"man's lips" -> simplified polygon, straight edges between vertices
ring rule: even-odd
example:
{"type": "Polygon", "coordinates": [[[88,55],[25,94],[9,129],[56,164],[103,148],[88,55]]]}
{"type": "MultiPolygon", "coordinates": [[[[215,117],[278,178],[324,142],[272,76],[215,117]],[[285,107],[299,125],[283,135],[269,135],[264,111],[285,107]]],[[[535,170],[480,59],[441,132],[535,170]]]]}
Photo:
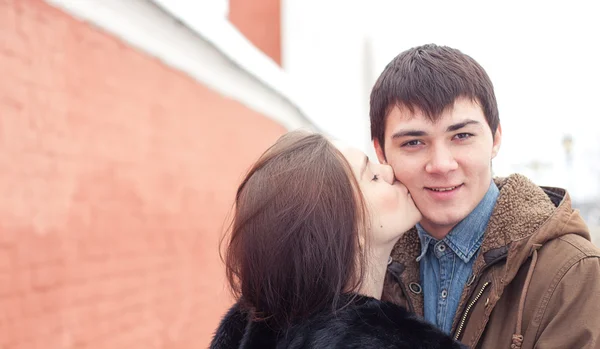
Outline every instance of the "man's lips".
{"type": "Polygon", "coordinates": [[[464,184],[460,184],[458,185],[439,186],[433,187],[425,187],[425,189],[430,190],[436,192],[447,192],[455,190],[462,186],[464,184]]]}

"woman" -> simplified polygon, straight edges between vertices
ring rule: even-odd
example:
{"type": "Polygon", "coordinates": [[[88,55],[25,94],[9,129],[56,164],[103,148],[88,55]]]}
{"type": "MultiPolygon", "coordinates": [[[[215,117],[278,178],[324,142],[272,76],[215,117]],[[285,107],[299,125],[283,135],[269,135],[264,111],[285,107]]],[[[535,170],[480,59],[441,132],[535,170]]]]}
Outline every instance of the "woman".
{"type": "Polygon", "coordinates": [[[238,301],[224,317],[212,341],[210,348],[462,348],[443,333],[394,304],[380,301],[390,252],[401,234],[416,224],[421,217],[406,188],[395,180],[390,166],[373,163],[361,152],[341,145],[335,146],[321,135],[295,131],[283,136],[261,156],[238,188],[232,227],[225,258],[228,281],[238,301]]]}

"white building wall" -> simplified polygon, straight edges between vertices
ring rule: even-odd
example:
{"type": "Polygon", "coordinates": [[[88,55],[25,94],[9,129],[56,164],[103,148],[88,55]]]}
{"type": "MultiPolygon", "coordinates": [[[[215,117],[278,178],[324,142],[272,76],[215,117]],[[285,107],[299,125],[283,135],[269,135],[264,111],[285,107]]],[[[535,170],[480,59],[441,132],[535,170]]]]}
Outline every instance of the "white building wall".
{"type": "Polygon", "coordinates": [[[187,74],[192,78],[228,97],[232,98],[265,115],[289,129],[303,128],[316,130],[318,129],[297,101],[294,90],[286,74],[271,60],[247,40],[227,19],[228,0],[203,0],[199,1],[183,0],[84,0],[45,0],[74,16],[91,23],[109,32],[141,50],[161,60],[166,64],[187,74]]]}
{"type": "Polygon", "coordinates": [[[325,1],[319,0],[282,0],[282,65],[297,89],[299,95],[315,123],[329,134],[367,152],[372,152],[369,134],[368,109],[368,94],[371,86],[365,80],[368,68],[365,48],[367,44],[365,9],[366,2],[334,0],[325,1]]]}

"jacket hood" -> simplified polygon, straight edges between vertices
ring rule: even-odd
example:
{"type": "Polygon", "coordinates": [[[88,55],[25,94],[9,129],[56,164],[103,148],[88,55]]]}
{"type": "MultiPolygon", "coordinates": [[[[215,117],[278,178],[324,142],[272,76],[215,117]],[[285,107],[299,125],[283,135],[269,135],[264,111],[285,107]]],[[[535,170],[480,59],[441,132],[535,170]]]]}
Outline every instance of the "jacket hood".
{"type": "Polygon", "coordinates": [[[565,189],[550,187],[539,187],[524,176],[516,174],[509,177],[495,179],[496,184],[501,191],[488,226],[482,248],[483,260],[475,264],[474,269],[481,268],[496,258],[506,256],[506,273],[503,279],[508,282],[513,279],[521,266],[534,251],[546,242],[568,234],[577,234],[591,241],[589,230],[578,211],[572,208],[570,196],[565,189]]]}

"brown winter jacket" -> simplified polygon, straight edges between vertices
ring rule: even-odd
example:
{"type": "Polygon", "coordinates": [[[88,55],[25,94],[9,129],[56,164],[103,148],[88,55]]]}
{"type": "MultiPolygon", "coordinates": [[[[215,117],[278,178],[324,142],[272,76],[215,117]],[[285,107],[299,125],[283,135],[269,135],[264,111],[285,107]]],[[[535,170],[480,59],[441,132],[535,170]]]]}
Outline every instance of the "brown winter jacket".
{"type": "MultiPolygon", "coordinates": [[[[454,320],[452,335],[470,348],[497,349],[503,348],[520,349],[572,349],[577,348],[600,349],[600,250],[591,243],[588,228],[578,213],[572,209],[570,199],[565,190],[556,188],[540,188],[520,174],[494,180],[501,191],[488,225],[480,252],[473,266],[473,273],[466,285],[454,320]]],[[[401,237],[392,252],[393,262],[389,265],[384,298],[405,306],[423,316],[423,295],[421,291],[419,265],[416,260],[421,250],[416,230],[412,229],[401,237]]]]}

